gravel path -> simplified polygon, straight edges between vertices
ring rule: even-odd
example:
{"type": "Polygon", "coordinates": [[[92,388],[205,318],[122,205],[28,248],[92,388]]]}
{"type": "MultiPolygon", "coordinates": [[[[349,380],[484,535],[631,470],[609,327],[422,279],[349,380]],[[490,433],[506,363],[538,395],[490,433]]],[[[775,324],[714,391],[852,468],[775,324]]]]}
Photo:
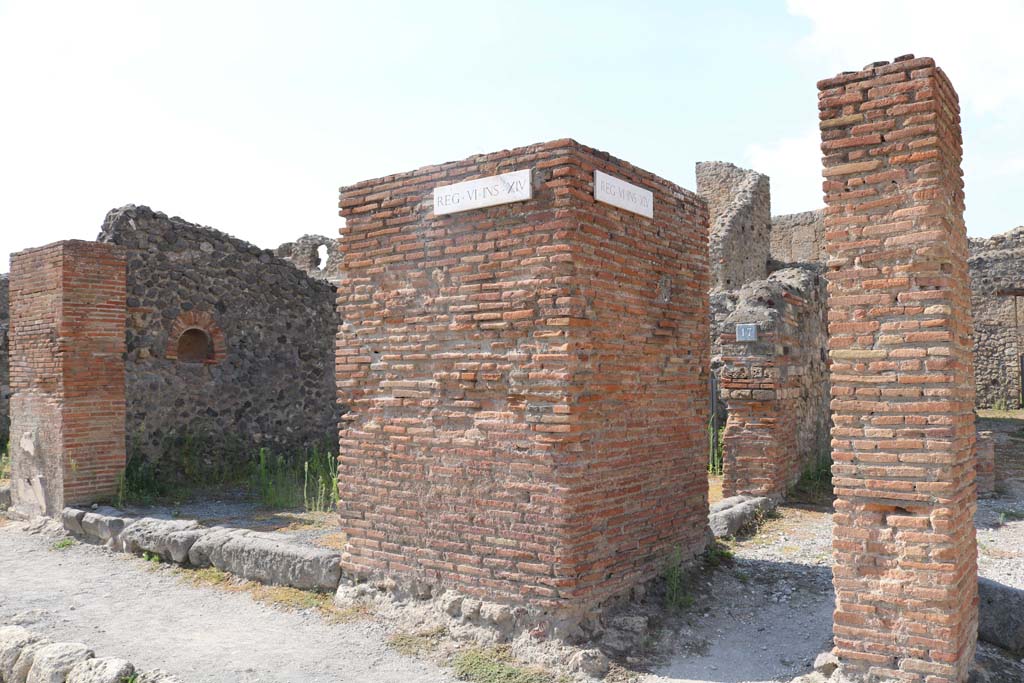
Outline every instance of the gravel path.
{"type": "MultiPolygon", "coordinates": [[[[644,682],[705,683],[767,683],[787,680],[810,671],[815,655],[831,647],[831,631],[834,600],[831,583],[831,516],[828,510],[783,505],[777,518],[766,521],[757,535],[730,544],[737,560],[730,566],[725,565],[693,587],[699,593],[693,615],[684,621],[661,647],[672,654],[656,666],[644,682]]],[[[979,501],[976,519],[980,575],[1024,590],[1024,410],[1008,416],[980,420],[979,428],[995,431],[999,496],[979,501]]]]}
{"type": "Polygon", "coordinates": [[[124,656],[142,670],[161,668],[178,675],[187,683],[321,683],[345,681],[393,682],[397,683],[451,681],[447,674],[433,665],[399,655],[385,646],[381,629],[371,621],[331,625],[313,612],[285,612],[260,604],[245,594],[187,585],[170,568],[152,568],[141,559],[82,544],[55,551],[52,537],[26,534],[10,524],[0,527],[0,624],[20,623],[55,639],[86,643],[100,656],[124,656]]]}
{"type": "Polygon", "coordinates": [[[645,683],[669,681],[681,683],[749,683],[788,680],[810,669],[817,654],[831,647],[832,614],[834,607],[830,568],[831,522],[829,513],[794,507],[783,507],[778,518],[768,520],[756,536],[732,543],[735,561],[724,564],[693,588],[700,593],[690,618],[661,645],[664,650],[673,653],[644,679],[645,683]]]}

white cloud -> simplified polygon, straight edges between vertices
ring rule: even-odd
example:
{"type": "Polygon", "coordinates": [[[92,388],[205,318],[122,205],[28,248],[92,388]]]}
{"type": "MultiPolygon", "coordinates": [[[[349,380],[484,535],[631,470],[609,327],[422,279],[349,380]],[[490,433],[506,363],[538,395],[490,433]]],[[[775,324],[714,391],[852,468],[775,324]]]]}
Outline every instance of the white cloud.
{"type": "Polygon", "coordinates": [[[787,10],[792,14],[810,19],[811,32],[802,40],[799,49],[822,65],[823,77],[835,72],[858,69],[871,61],[888,60],[905,53],[934,58],[950,77],[962,100],[962,106],[972,107],[980,113],[990,112],[1012,100],[1024,100],[1024,44],[1019,35],[1024,22],[1024,4],[1017,0],[988,0],[984,2],[965,2],[958,0],[861,0],[853,10],[849,4],[816,0],[787,0],[787,10]]]}
{"type": "Polygon", "coordinates": [[[745,156],[749,167],[770,177],[772,210],[773,214],[782,214],[817,209],[824,205],[822,191],[820,140],[818,129],[811,129],[797,136],[784,138],[770,144],[753,144],[746,147],[745,156]]]}

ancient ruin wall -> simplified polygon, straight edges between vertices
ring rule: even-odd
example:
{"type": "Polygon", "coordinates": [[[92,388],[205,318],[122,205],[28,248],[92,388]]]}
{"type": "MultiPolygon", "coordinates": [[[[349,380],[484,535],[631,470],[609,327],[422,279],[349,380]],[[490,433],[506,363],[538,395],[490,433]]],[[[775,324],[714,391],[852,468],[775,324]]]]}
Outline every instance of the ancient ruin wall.
{"type": "Polygon", "coordinates": [[[10,390],[9,357],[9,276],[3,273],[0,277],[0,451],[7,444],[9,436],[9,404],[10,390]]]}
{"type": "Polygon", "coordinates": [[[1021,372],[1024,359],[1024,298],[1017,300],[1015,309],[1015,297],[999,294],[1008,290],[1017,290],[1024,294],[1024,227],[986,239],[970,239],[970,266],[972,293],[971,301],[974,321],[974,355],[977,397],[977,407],[985,408],[1017,409],[1023,407],[1021,400],[1021,372]]]}
{"type": "Polygon", "coordinates": [[[825,210],[820,210],[773,216],[771,220],[770,245],[771,270],[800,265],[822,265],[827,261],[824,238],[824,220],[825,210]]]}
{"type": "Polygon", "coordinates": [[[127,420],[130,453],[158,462],[164,476],[193,475],[230,468],[236,459],[251,457],[253,448],[266,447],[287,455],[333,437],[338,416],[333,375],[333,344],[338,321],[334,309],[334,288],[326,282],[311,279],[292,265],[242,240],[141,207],[129,206],[108,213],[98,240],[123,246],[128,257],[127,420]],[[179,354],[179,340],[210,344],[200,358],[179,354]],[[198,452],[202,460],[182,462],[198,452]]]}
{"type": "Polygon", "coordinates": [[[725,495],[750,494],[782,498],[803,472],[818,463],[828,461],[830,433],[828,372],[825,353],[824,281],[815,270],[795,268],[777,271],[767,279],[749,283],[736,292],[734,305],[723,323],[721,336],[721,396],[728,404],[728,418],[724,434],[723,491],[725,495]],[[736,341],[736,324],[756,324],[759,336],[755,342],[736,341]]]}
{"type": "Polygon", "coordinates": [[[709,240],[709,260],[711,271],[711,289],[734,289],[748,282],[765,278],[768,274],[771,221],[769,180],[767,176],[723,162],[701,162],[696,165],[697,192],[708,204],[711,220],[709,240]]]}
{"type": "Polygon", "coordinates": [[[894,680],[924,683],[963,683],[973,661],[977,630],[977,576],[975,530],[974,381],[971,353],[971,320],[958,101],[952,86],[932,60],[907,56],[828,79],[818,83],[827,212],[829,347],[832,360],[833,480],[836,494],[833,537],[835,590],[834,639],[841,666],[856,681],[894,680]]]}
{"type": "Polygon", "coordinates": [[[291,263],[312,278],[326,280],[337,286],[342,278],[341,265],[342,255],[336,239],[318,235],[304,235],[295,241],[282,244],[274,250],[277,256],[291,263]],[[326,259],[321,258],[321,246],[326,253],[326,259]]]}
{"type": "Polygon", "coordinates": [[[353,407],[342,423],[340,464],[341,518],[350,538],[342,563],[354,575],[386,574],[531,607],[581,610],[659,573],[675,547],[689,557],[703,549],[706,523],[707,315],[706,207],[695,195],[628,164],[567,139],[426,168],[342,188],[340,204],[347,223],[341,242],[347,285],[338,291],[343,323],[339,336],[337,369],[340,392],[353,407]],[[432,213],[433,187],[521,169],[531,170],[533,194],[530,200],[447,215],[432,213]],[[593,201],[595,168],[654,192],[654,220],[593,201]]]}
{"type": "Polygon", "coordinates": [[[12,498],[15,511],[26,516],[58,514],[64,505],[109,500],[116,494],[125,459],[125,379],[124,368],[126,267],[123,251],[114,245],[69,240],[14,254],[11,260],[11,464],[12,498]]]}

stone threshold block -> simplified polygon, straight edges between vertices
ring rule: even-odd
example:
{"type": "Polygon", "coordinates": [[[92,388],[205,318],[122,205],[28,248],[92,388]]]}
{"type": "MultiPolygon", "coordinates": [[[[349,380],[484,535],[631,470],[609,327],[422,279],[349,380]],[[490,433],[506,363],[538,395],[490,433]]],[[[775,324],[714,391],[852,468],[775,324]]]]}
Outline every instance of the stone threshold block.
{"type": "Polygon", "coordinates": [[[707,207],[695,194],[612,156],[569,140],[556,140],[361,182],[341,190],[340,209],[347,222],[340,241],[347,280],[339,290],[338,387],[340,398],[351,406],[340,431],[340,517],[350,540],[342,561],[344,572],[368,578],[382,576],[460,591],[470,596],[542,611],[580,613],[660,573],[669,557],[691,558],[704,548],[707,526],[706,427],[708,418],[707,369],[709,361],[707,207]]]}

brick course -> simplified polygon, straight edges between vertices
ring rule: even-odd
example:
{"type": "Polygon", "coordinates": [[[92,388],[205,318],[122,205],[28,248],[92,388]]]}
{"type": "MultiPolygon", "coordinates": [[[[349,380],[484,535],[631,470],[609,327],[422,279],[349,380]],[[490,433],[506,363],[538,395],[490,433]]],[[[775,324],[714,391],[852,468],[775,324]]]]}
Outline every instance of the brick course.
{"type": "Polygon", "coordinates": [[[340,442],[341,517],[350,539],[342,561],[346,570],[361,575],[392,574],[502,602],[571,609],[589,607],[659,573],[674,547],[691,557],[703,548],[707,513],[706,451],[708,328],[707,208],[697,196],[642,170],[570,140],[559,140],[363,182],[341,190],[340,208],[347,221],[341,241],[346,279],[338,289],[342,323],[336,352],[339,395],[353,410],[343,418],[340,442]],[[443,216],[432,214],[431,190],[434,186],[532,168],[532,200],[443,216]],[[593,175],[595,168],[654,191],[654,220],[593,201],[593,175]]]}
{"type": "Polygon", "coordinates": [[[125,406],[124,373],[125,327],[125,260],[123,251],[115,246],[81,241],[67,241],[12,254],[10,279],[11,427],[12,485],[15,509],[26,514],[55,514],[66,504],[89,503],[115,496],[125,460],[125,406]]]}
{"type": "Polygon", "coordinates": [[[977,593],[974,512],[976,508],[971,323],[958,100],[951,84],[931,59],[906,56],[818,83],[826,200],[826,249],[828,254],[830,355],[832,360],[833,476],[836,496],[834,523],[835,644],[844,671],[854,679],[952,683],[966,680],[977,636],[977,593]]]}

